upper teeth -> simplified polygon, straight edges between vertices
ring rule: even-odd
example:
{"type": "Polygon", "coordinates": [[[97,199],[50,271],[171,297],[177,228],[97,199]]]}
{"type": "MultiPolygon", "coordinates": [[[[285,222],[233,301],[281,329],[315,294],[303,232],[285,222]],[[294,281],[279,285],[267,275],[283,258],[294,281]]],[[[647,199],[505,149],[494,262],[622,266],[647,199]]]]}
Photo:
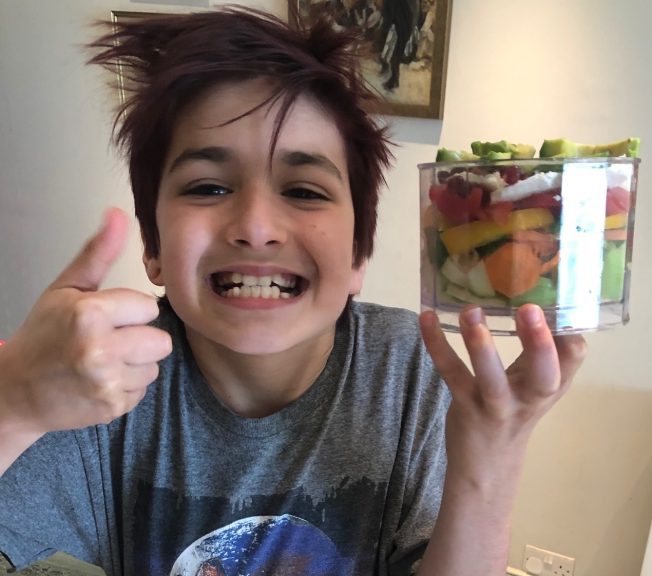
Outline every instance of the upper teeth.
{"type": "Polygon", "coordinates": [[[232,273],[226,273],[222,278],[223,283],[227,284],[231,283],[236,284],[241,284],[245,286],[256,286],[269,287],[273,283],[279,286],[289,288],[293,288],[296,283],[296,277],[289,275],[278,274],[263,276],[256,276],[234,272],[232,273]]]}

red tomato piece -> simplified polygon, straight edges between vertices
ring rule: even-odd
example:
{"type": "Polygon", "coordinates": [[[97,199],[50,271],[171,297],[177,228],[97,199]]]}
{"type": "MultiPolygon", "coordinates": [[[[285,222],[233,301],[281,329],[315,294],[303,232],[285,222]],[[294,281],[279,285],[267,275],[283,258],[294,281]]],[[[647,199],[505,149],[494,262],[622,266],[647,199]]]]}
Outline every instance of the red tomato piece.
{"type": "Polygon", "coordinates": [[[607,189],[606,206],[606,216],[610,216],[616,214],[627,213],[630,208],[630,192],[627,190],[620,187],[615,187],[607,189]]]}
{"type": "Polygon", "coordinates": [[[460,195],[446,186],[442,187],[436,185],[431,187],[429,195],[431,199],[439,211],[451,225],[456,225],[463,224],[478,219],[482,212],[483,189],[477,186],[472,187],[467,195],[460,195]]]}
{"type": "Polygon", "coordinates": [[[549,191],[531,195],[516,202],[518,209],[533,208],[558,208],[561,204],[561,194],[560,189],[555,189],[549,191]]]}
{"type": "Polygon", "coordinates": [[[504,225],[508,223],[510,215],[513,211],[515,209],[514,202],[509,201],[505,201],[490,205],[484,209],[484,217],[481,219],[487,220],[491,220],[500,225],[504,225]]]}

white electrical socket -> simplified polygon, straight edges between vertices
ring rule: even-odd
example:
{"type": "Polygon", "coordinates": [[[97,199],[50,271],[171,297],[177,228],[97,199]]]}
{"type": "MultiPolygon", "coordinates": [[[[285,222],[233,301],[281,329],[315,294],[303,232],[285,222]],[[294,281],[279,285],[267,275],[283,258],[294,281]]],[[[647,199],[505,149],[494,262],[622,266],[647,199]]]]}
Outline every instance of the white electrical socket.
{"type": "Polygon", "coordinates": [[[526,545],[523,567],[528,575],[541,576],[573,576],[575,562],[574,558],[543,549],[530,545],[526,545]]]}

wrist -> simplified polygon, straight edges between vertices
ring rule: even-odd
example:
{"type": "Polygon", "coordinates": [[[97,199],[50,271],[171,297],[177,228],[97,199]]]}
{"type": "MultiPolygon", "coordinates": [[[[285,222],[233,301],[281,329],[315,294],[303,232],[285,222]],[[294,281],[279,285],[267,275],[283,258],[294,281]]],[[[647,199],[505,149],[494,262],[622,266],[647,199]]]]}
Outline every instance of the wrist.
{"type": "Polygon", "coordinates": [[[29,386],[25,379],[25,371],[18,360],[20,353],[15,353],[11,341],[3,341],[0,345],[0,437],[7,434],[14,436],[18,435],[38,438],[45,432],[40,430],[30,416],[28,393],[29,386]]]}

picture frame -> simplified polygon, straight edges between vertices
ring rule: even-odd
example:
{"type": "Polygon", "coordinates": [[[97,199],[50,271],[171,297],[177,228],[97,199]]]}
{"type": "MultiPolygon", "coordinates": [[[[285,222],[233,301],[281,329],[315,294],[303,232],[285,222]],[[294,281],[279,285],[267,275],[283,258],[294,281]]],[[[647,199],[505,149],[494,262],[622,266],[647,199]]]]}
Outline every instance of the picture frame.
{"type": "MultiPolygon", "coordinates": [[[[297,16],[309,27],[313,17],[325,14],[332,19],[334,26],[354,27],[363,39],[361,56],[363,75],[368,83],[380,96],[380,108],[374,111],[387,115],[434,119],[442,119],[443,115],[452,0],[288,0],[288,17],[291,24],[297,26],[297,16]],[[390,88],[385,86],[391,78],[391,66],[388,62],[385,71],[381,63],[384,50],[385,62],[393,44],[394,54],[399,41],[396,27],[386,26],[392,15],[387,16],[390,2],[395,2],[399,10],[411,6],[414,26],[409,38],[403,49],[404,57],[398,59],[398,85],[390,88]],[[415,7],[419,13],[415,16],[415,7]]],[[[111,19],[114,23],[162,15],[154,12],[111,10],[111,19]]],[[[118,65],[118,86],[121,103],[125,102],[125,77],[118,65]]],[[[406,27],[402,24],[398,24],[401,31],[406,27]]]]}
{"type": "Polygon", "coordinates": [[[381,98],[380,114],[435,119],[443,119],[446,73],[448,54],[452,0],[288,0],[288,16],[292,24],[297,25],[297,17],[308,29],[315,18],[326,17],[332,20],[334,27],[352,28],[359,32],[362,40],[360,54],[363,76],[381,98]]]}
{"type": "MultiPolygon", "coordinates": [[[[121,23],[127,21],[137,20],[150,17],[154,17],[164,15],[163,13],[155,12],[131,11],[115,10],[111,10],[111,22],[115,24],[121,23]]],[[[126,93],[127,95],[126,84],[127,80],[120,63],[118,63],[117,70],[117,83],[120,102],[122,106],[126,101],[126,93]]]]}

